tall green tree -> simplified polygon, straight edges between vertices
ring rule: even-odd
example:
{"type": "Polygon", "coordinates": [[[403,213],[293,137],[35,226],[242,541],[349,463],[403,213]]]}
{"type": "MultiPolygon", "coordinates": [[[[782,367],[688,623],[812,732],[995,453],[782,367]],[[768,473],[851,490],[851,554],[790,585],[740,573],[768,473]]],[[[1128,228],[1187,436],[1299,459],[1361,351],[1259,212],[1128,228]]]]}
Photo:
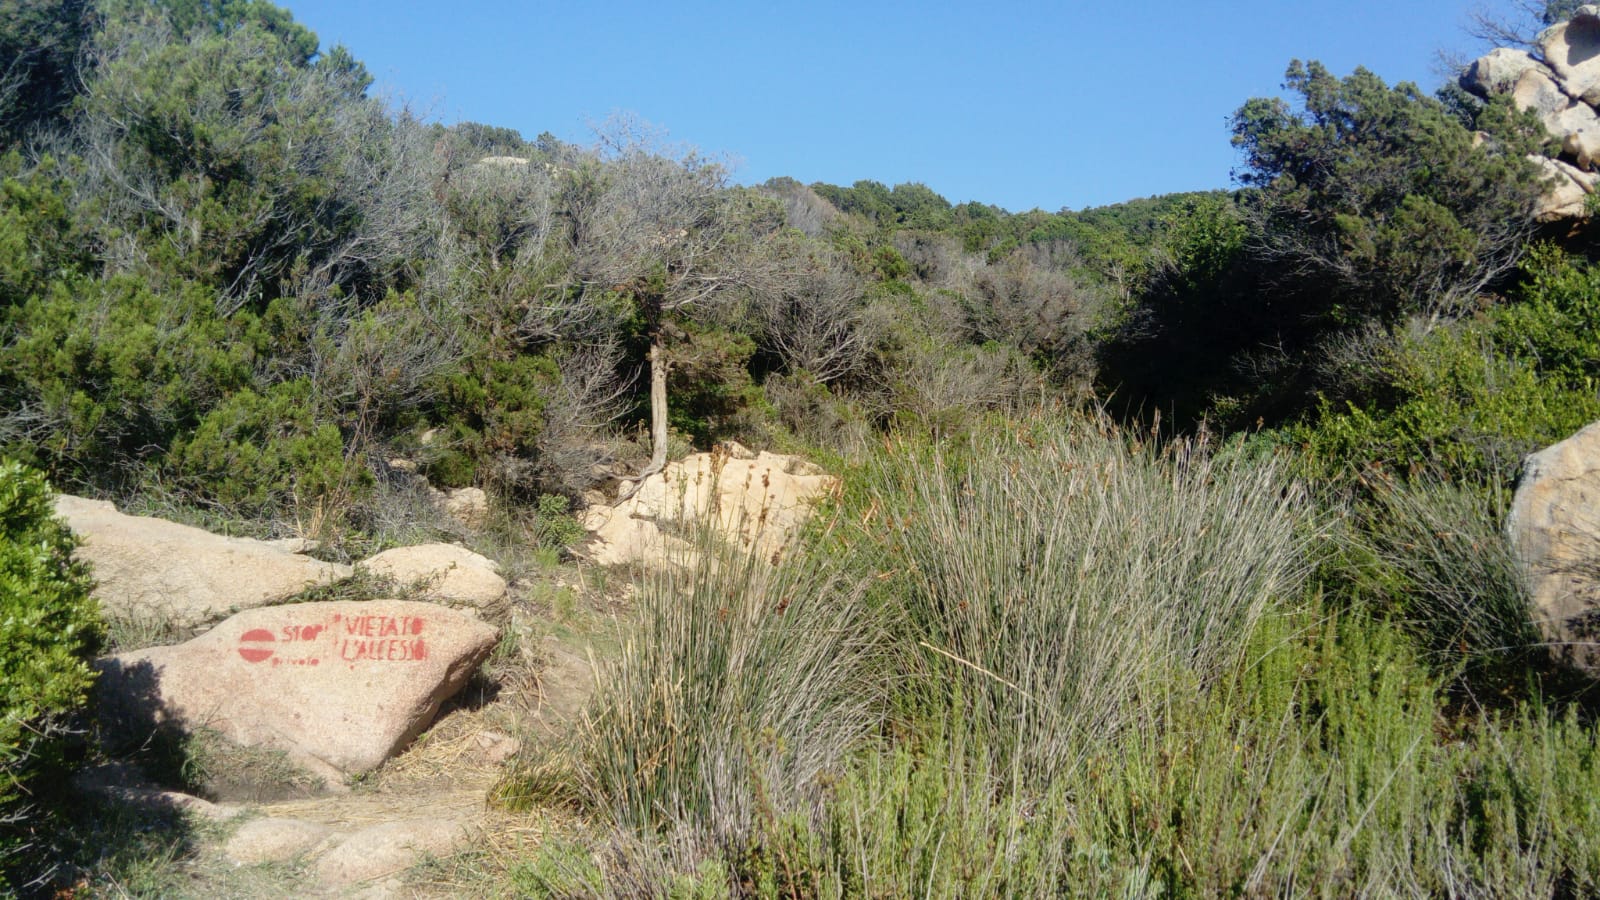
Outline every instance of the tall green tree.
{"type": "Polygon", "coordinates": [[[1365,68],[1339,79],[1317,62],[1293,62],[1286,73],[1287,96],[1246,101],[1233,117],[1233,142],[1244,154],[1237,195],[1180,208],[1164,227],[1163,256],[1102,355],[1102,382],[1133,409],[1190,423],[1205,419],[1235,427],[1293,419],[1316,406],[1318,395],[1343,396],[1389,336],[1408,321],[1427,329],[1460,316],[1511,278],[1533,235],[1535,203],[1542,188],[1537,166],[1527,159],[1542,143],[1542,127],[1501,100],[1464,113],[1408,83],[1391,86],[1365,68]]]}
{"type": "Polygon", "coordinates": [[[1318,62],[1293,62],[1286,73],[1285,87],[1299,96],[1299,108],[1282,98],[1250,99],[1233,117],[1233,142],[1244,154],[1245,167],[1236,176],[1253,191],[1244,207],[1254,222],[1249,248],[1279,286],[1306,299],[1305,314],[1348,325],[1365,318],[1392,319],[1401,314],[1454,315],[1471,297],[1515,269],[1531,235],[1535,203],[1541,187],[1537,169],[1525,156],[1538,150],[1541,137],[1527,118],[1504,116],[1498,133],[1485,142],[1468,130],[1445,104],[1407,82],[1391,87],[1364,67],[1340,80],[1318,62]]]}

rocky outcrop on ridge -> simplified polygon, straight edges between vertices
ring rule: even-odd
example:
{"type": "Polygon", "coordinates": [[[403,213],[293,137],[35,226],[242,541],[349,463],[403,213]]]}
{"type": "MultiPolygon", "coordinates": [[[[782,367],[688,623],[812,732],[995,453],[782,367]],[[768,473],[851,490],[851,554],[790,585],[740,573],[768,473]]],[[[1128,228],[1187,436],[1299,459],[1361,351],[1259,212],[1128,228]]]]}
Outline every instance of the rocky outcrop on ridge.
{"type": "Polygon", "coordinates": [[[1475,61],[1460,78],[1463,88],[1481,97],[1510,95],[1518,108],[1534,111],[1551,136],[1560,143],[1560,158],[1535,157],[1548,181],[1536,215],[1541,222],[1590,217],[1591,199],[1600,187],[1600,174],[1593,170],[1600,158],[1600,24],[1600,5],[1582,5],[1569,21],[1549,27],[1537,37],[1532,52],[1506,48],[1496,49],[1475,61]]]}

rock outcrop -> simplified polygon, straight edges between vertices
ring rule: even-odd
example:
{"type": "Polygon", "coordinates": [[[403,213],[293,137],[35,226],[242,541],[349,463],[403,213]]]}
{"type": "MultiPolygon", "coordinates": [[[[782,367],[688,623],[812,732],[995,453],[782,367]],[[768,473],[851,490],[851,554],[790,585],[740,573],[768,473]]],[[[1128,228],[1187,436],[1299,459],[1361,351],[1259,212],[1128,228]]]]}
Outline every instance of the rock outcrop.
{"type": "Polygon", "coordinates": [[[425,855],[443,857],[460,848],[470,835],[462,823],[444,819],[424,818],[389,822],[364,828],[345,838],[317,861],[313,871],[323,885],[333,887],[350,885],[394,875],[418,863],[425,855]]]}
{"type": "Polygon", "coordinates": [[[1462,77],[1463,86],[1474,93],[1483,96],[1512,92],[1525,72],[1541,70],[1542,66],[1525,51],[1503,48],[1492,51],[1471,64],[1462,77]]]}
{"type": "Polygon", "coordinates": [[[313,850],[327,840],[333,832],[331,828],[320,823],[284,818],[261,818],[249,821],[239,827],[223,848],[224,855],[236,864],[245,865],[287,861],[313,850]]]}
{"type": "Polygon", "coordinates": [[[1558,658],[1591,675],[1600,676],[1600,421],[1565,440],[1526,458],[1508,521],[1508,537],[1521,565],[1533,608],[1533,618],[1558,658]]]}
{"type": "Polygon", "coordinates": [[[1543,167],[1548,186],[1537,211],[1538,220],[1547,222],[1590,217],[1591,197],[1600,189],[1600,175],[1590,171],[1600,159],[1600,14],[1600,4],[1579,7],[1570,20],[1546,29],[1535,42],[1534,53],[1504,48],[1494,50],[1474,62],[1461,77],[1462,87],[1484,98],[1508,94],[1519,108],[1534,111],[1550,135],[1560,143],[1560,160],[1533,157],[1543,167]]]}
{"type": "Polygon", "coordinates": [[[377,554],[360,564],[373,573],[392,578],[402,587],[418,586],[426,598],[450,605],[461,605],[488,612],[498,607],[506,597],[507,583],[496,571],[494,563],[485,557],[454,544],[435,543],[390,549],[377,554]]]}
{"type": "Polygon", "coordinates": [[[1565,91],[1574,98],[1588,104],[1600,104],[1600,8],[1595,5],[1580,6],[1569,21],[1550,27],[1540,34],[1536,42],[1539,54],[1559,78],[1565,91]]]}
{"type": "Polygon", "coordinates": [[[1547,181],[1547,191],[1541,199],[1539,218],[1543,221],[1552,221],[1581,218],[1587,215],[1589,199],[1600,182],[1600,175],[1582,172],[1568,162],[1539,156],[1537,160],[1547,181]]]}
{"type": "Polygon", "coordinates": [[[352,568],[320,561],[291,551],[302,546],[215,535],[204,530],[160,519],[120,514],[111,503],[61,494],[56,501],[56,511],[82,542],[76,555],[91,564],[97,584],[94,594],[107,614],[115,617],[159,619],[185,629],[215,622],[233,613],[281,602],[308,587],[348,578],[352,568]]]}
{"type": "Polygon", "coordinates": [[[469,613],[427,603],[381,600],[307,603],[253,610],[235,615],[208,632],[183,644],[118,654],[98,661],[97,704],[104,729],[125,740],[138,741],[159,725],[212,729],[236,744],[281,750],[309,771],[337,785],[344,777],[372,770],[399,751],[432,722],[442,702],[459,691],[496,643],[498,631],[469,613]]]}
{"type": "Polygon", "coordinates": [[[763,452],[758,454],[732,443],[710,453],[693,454],[646,479],[632,497],[614,506],[590,506],[583,523],[592,536],[586,552],[592,561],[609,565],[632,563],[657,564],[688,552],[687,543],[672,534],[699,523],[712,526],[728,540],[767,556],[777,555],[810,514],[816,502],[838,482],[814,464],[795,457],[763,452]]]}

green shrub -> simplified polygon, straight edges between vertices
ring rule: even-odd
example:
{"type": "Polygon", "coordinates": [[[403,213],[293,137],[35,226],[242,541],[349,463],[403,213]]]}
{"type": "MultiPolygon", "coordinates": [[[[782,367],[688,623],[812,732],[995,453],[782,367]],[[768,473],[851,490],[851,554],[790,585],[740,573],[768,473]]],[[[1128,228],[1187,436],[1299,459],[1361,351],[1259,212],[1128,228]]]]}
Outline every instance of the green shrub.
{"type": "Polygon", "coordinates": [[[430,481],[442,487],[460,487],[478,483],[497,486],[513,496],[536,496],[538,487],[534,456],[538,437],[544,427],[546,409],[559,384],[558,364],[548,355],[516,355],[508,357],[472,357],[458,370],[439,376],[439,399],[432,409],[432,420],[441,424],[442,446],[425,462],[424,471],[430,481]]]}
{"type": "Polygon", "coordinates": [[[937,897],[1150,896],[1168,897],[1269,896],[1592,896],[1600,883],[1600,851],[1592,838],[1600,811],[1590,798],[1600,784],[1600,750],[1592,726],[1534,705],[1504,717],[1485,713],[1447,719],[1439,680],[1417,656],[1405,633],[1377,617],[1335,613],[1313,600],[1261,619],[1233,665],[1204,690],[1169,673],[1146,683],[1137,704],[1139,724],[1033,794],[1015,791],[970,764],[969,731],[956,720],[937,722],[855,762],[834,790],[827,827],[803,834],[774,829],[772,853],[817,882],[811,896],[937,897]]]}
{"type": "Polygon", "coordinates": [[[201,415],[228,393],[248,384],[265,339],[252,316],[243,313],[227,321],[214,317],[212,291],[189,283],[168,291],[154,289],[139,277],[118,276],[102,280],[55,280],[11,309],[0,309],[12,339],[0,360],[0,405],[12,411],[10,429],[0,414],[0,439],[5,451],[71,481],[113,487],[196,425],[201,415]]]}
{"type": "Polygon", "coordinates": [[[1600,416],[1600,265],[1580,263],[1547,246],[1529,254],[1518,300],[1463,321],[1402,338],[1381,351],[1382,384],[1361,402],[1323,403],[1317,417],[1288,431],[1291,439],[1308,447],[1313,473],[1322,478],[1341,478],[1377,462],[1402,472],[1427,471],[1451,480],[1488,481],[1503,489],[1511,486],[1523,456],[1566,437],[1600,416]]]}
{"type": "Polygon", "coordinates": [[[1292,431],[1311,450],[1310,457],[1322,476],[1337,479],[1376,461],[1404,473],[1425,471],[1449,478],[1491,479],[1506,487],[1513,482],[1523,456],[1564,438],[1600,416],[1600,397],[1593,388],[1544,371],[1517,347],[1522,338],[1506,327],[1506,318],[1524,318],[1528,311],[1495,314],[1405,341],[1393,353],[1386,368],[1397,402],[1391,406],[1381,403],[1347,404],[1341,409],[1324,401],[1317,423],[1292,431]]]}
{"type": "Polygon", "coordinates": [[[751,419],[758,419],[766,411],[764,398],[750,376],[748,364],[756,349],[755,341],[747,335],[719,328],[694,327],[669,345],[670,368],[668,377],[669,421],[672,426],[690,436],[695,447],[708,449],[719,440],[730,438],[747,438],[751,419]]]}
{"type": "Polygon", "coordinates": [[[263,395],[247,388],[232,395],[206,414],[191,436],[176,443],[170,460],[178,484],[202,500],[221,504],[235,514],[246,516],[272,516],[292,512],[302,517],[320,507],[324,517],[341,509],[369,485],[370,479],[361,459],[349,455],[337,425],[318,420],[309,382],[298,380],[271,386],[263,395]]]}
{"type": "Polygon", "coordinates": [[[879,565],[898,575],[893,604],[903,653],[927,675],[929,712],[963,731],[975,765],[1027,793],[1081,764],[1104,741],[1137,719],[1131,700],[1153,672],[1178,671],[1206,680],[1233,662],[1258,619],[1299,588],[1311,528],[1304,499],[1274,460],[1207,456],[1199,446],[1175,445],[1172,459],[1092,422],[1047,418],[1028,426],[998,427],[974,435],[965,446],[921,450],[905,444],[875,457],[864,475],[875,511],[853,541],[860,548],[877,548],[879,565]]]}
{"type": "Polygon", "coordinates": [[[92,583],[85,565],[71,561],[73,537],[52,515],[52,493],[41,475],[11,461],[0,463],[0,891],[5,887],[5,872],[15,866],[11,855],[21,849],[29,818],[24,805],[38,784],[39,775],[58,762],[66,716],[83,704],[93,674],[87,663],[100,643],[101,631],[97,606],[89,595],[92,583]]]}

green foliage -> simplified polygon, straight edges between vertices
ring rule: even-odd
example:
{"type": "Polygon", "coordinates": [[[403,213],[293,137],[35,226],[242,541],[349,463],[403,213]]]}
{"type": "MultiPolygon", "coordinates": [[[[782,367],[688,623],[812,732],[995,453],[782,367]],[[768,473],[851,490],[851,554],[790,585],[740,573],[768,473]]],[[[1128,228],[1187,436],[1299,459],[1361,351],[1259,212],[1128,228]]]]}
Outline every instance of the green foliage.
{"type": "Polygon", "coordinates": [[[1438,670],[1473,677],[1508,677],[1514,681],[1526,674],[1533,649],[1540,644],[1519,567],[1505,537],[1502,494],[1473,484],[1458,485],[1426,477],[1403,481],[1375,474],[1366,478],[1366,489],[1326,573],[1328,585],[1353,605],[1382,611],[1410,630],[1438,670]]]}
{"type": "Polygon", "coordinates": [[[0,842],[0,890],[5,889],[7,872],[17,863],[11,855],[19,851],[29,814],[22,806],[39,786],[38,778],[58,762],[66,716],[84,704],[93,675],[88,665],[102,638],[97,604],[89,597],[92,581],[85,565],[70,560],[74,542],[69,531],[53,517],[53,494],[41,475],[13,461],[0,462],[0,842]]]}
{"type": "Polygon", "coordinates": [[[1304,110],[1296,112],[1281,98],[1258,98],[1248,101],[1233,117],[1234,144],[1245,154],[1244,184],[1259,189],[1250,199],[1260,230],[1256,247],[1268,261],[1291,268],[1287,287],[1305,295],[1303,314],[1346,325],[1371,317],[1388,319],[1405,312],[1450,312],[1517,262],[1528,234],[1539,185],[1535,167],[1524,158],[1539,145],[1531,129],[1511,129],[1482,144],[1438,101],[1406,82],[1392,88],[1365,68],[1338,80],[1320,64],[1293,62],[1286,73],[1286,87],[1300,95],[1304,110]]]}
{"type": "Polygon", "coordinates": [[[0,60],[6,61],[0,68],[0,152],[19,141],[31,128],[47,124],[70,103],[78,83],[76,58],[91,33],[91,0],[0,0],[0,60]]]}
{"type": "Polygon", "coordinates": [[[174,2],[166,11],[179,34],[146,16],[111,17],[101,38],[99,69],[78,104],[86,138],[93,146],[91,156],[114,168],[115,177],[142,185],[132,196],[96,195],[106,226],[136,234],[160,269],[216,285],[236,304],[269,301],[298,262],[321,263],[358,214],[358,198],[341,191],[343,169],[360,160],[360,148],[341,139],[371,114],[361,97],[370,78],[344,54],[329,55],[326,65],[310,62],[317,40],[283,10],[261,0],[231,0],[222,3],[174,2]]]}
{"type": "Polygon", "coordinates": [[[749,362],[756,349],[755,341],[748,335],[721,328],[691,327],[669,345],[670,368],[668,377],[669,421],[672,427],[688,435],[696,447],[708,449],[719,440],[738,437],[749,428],[749,419],[760,412],[764,400],[749,371],[749,362]]]}
{"type": "Polygon", "coordinates": [[[1216,193],[1185,199],[1162,218],[1162,234],[1161,249],[1166,253],[1173,276],[1178,282],[1172,287],[1181,294],[1192,294],[1217,285],[1226,275],[1229,268],[1235,265],[1248,237],[1248,226],[1238,215],[1231,198],[1216,193]]]}
{"type": "MultiPolygon", "coordinates": [[[[1098,381],[1119,409],[1144,415],[1161,414],[1187,424],[1217,413],[1219,398],[1261,391],[1264,386],[1240,370],[1241,355],[1253,348],[1249,339],[1279,315],[1280,298],[1260,289],[1242,264],[1250,228],[1233,198],[1216,193],[1187,199],[1165,213],[1155,256],[1157,261],[1137,298],[1115,319],[1098,348],[1098,381]]],[[[1219,424],[1238,425],[1236,417],[1219,424]]],[[[1240,415],[1260,414],[1253,408],[1240,415]]]]}
{"type": "Polygon", "coordinates": [[[927,665],[934,713],[971,741],[975,764],[1027,792],[1082,763],[1098,741],[1125,726],[1131,700],[1146,674],[1170,667],[1205,678],[1226,665],[1256,621],[1302,578],[1301,544],[1308,536],[1299,499],[1274,465],[1238,458],[1209,460],[1198,447],[1177,448],[1181,468],[1088,422],[1050,420],[977,432],[959,448],[903,448],[878,456],[864,475],[887,529],[871,522],[852,538],[906,575],[898,584],[902,645],[927,665]]]}
{"type": "Polygon", "coordinates": [[[1600,861],[1584,830],[1597,814],[1574,790],[1593,781],[1600,748],[1586,725],[1536,709],[1507,719],[1473,718],[1444,734],[1437,680],[1417,660],[1398,631],[1361,616],[1331,618],[1315,607],[1263,620],[1243,651],[1244,664],[1204,691],[1178,681],[1150,686],[1143,720],[1077,770],[1062,773],[1038,799],[999,792],[960,765],[961,747],[946,731],[934,730],[905,749],[863,760],[840,788],[834,823],[810,864],[847,893],[932,896],[1041,896],[1065,893],[1116,896],[1273,896],[1300,893],[1560,896],[1593,891],[1600,861]]]}
{"type": "Polygon", "coordinates": [[[1585,896],[1600,887],[1593,792],[1600,787],[1600,743],[1586,721],[1533,703],[1505,714],[1452,708],[1434,655],[1465,641],[1474,653],[1496,653],[1517,590],[1480,495],[1457,491],[1396,493],[1362,513],[1372,527],[1364,601],[1405,599],[1402,616],[1368,615],[1366,602],[1335,610],[1302,584],[1305,553],[1323,526],[1283,492],[1279,463],[1263,455],[1208,456],[1193,444],[1158,453],[1088,426],[1054,422],[954,443],[893,445],[848,479],[813,560],[789,557],[801,570],[841,560],[870,586],[848,630],[811,626],[809,578],[779,589],[730,563],[662,574],[647,590],[640,631],[589,712],[597,727],[576,767],[548,755],[537,774],[539,796],[558,798],[576,784],[586,804],[605,812],[604,833],[552,847],[516,871],[525,890],[561,895],[672,890],[787,896],[1264,896],[1326,891],[1331,895],[1585,896]],[[838,667],[863,666],[852,700],[870,699],[881,724],[827,769],[820,796],[791,772],[735,778],[788,753],[838,747],[840,718],[820,713],[822,699],[841,697],[838,667]],[[883,642],[825,648],[832,665],[808,670],[814,641],[861,633],[861,620],[885,627],[883,642]],[[791,626],[811,637],[765,663],[767,642],[787,643],[791,626]]]}
{"type": "Polygon", "coordinates": [[[1582,4],[1581,0],[1544,0],[1543,8],[1540,12],[1540,21],[1545,25],[1553,25],[1571,19],[1582,4]]]}
{"type": "Polygon", "coordinates": [[[10,434],[0,432],[6,451],[83,483],[112,483],[136,461],[172,444],[176,437],[195,425],[203,411],[231,391],[250,382],[252,364],[265,336],[249,316],[222,322],[210,316],[212,296],[201,287],[186,284],[173,294],[154,291],[140,278],[121,276],[98,281],[59,280],[6,312],[6,326],[14,336],[9,352],[0,361],[0,391],[16,414],[10,434]]]}
{"type": "Polygon", "coordinates": [[[87,254],[82,251],[78,226],[66,206],[71,184],[57,174],[59,167],[53,159],[46,158],[25,173],[21,155],[13,152],[0,157],[0,253],[0,315],[8,314],[9,308],[42,291],[52,278],[70,272],[81,271],[89,265],[87,254]]]}
{"type": "Polygon", "coordinates": [[[439,486],[460,487],[483,481],[496,483],[512,492],[526,492],[537,486],[529,469],[535,442],[544,425],[545,408],[560,377],[555,361],[545,355],[520,355],[507,358],[473,357],[458,370],[441,375],[433,414],[445,431],[442,451],[426,464],[426,474],[439,486]]]}
{"type": "Polygon", "coordinates": [[[263,395],[247,388],[227,397],[202,418],[193,433],[175,442],[170,463],[175,485],[203,501],[221,504],[237,515],[266,518],[288,509],[309,509],[351,501],[371,482],[363,462],[349,454],[337,426],[320,417],[308,381],[301,379],[272,386],[263,395]]]}
{"type": "Polygon", "coordinates": [[[1244,153],[1243,190],[1234,202],[1191,204],[1166,230],[1168,255],[1102,352],[1102,382],[1131,413],[1174,415],[1182,428],[1205,420],[1228,428],[1295,420],[1317,405],[1319,395],[1346,395],[1354,388],[1328,367],[1347,348],[1411,319],[1430,327],[1466,315],[1484,290],[1502,287],[1528,246],[1540,181],[1526,155],[1539,150],[1543,132],[1501,103],[1487,105],[1465,124],[1456,109],[1406,83],[1391,87],[1365,68],[1338,79],[1317,63],[1293,63],[1285,86],[1299,98],[1299,107],[1282,98],[1252,98],[1233,117],[1234,144],[1244,153]],[[1473,129],[1491,129],[1492,140],[1479,140],[1473,129]]]}
{"type": "Polygon", "coordinates": [[[1290,432],[1293,438],[1309,447],[1316,473],[1335,478],[1376,462],[1405,471],[1426,470],[1453,480],[1487,481],[1498,489],[1509,489],[1524,455],[1569,436],[1600,415],[1600,266],[1579,262],[1548,246],[1531,253],[1516,302],[1490,309],[1470,319],[1403,339],[1383,352],[1381,386],[1361,402],[1324,403],[1319,418],[1290,432]]]}
{"type": "Polygon", "coordinates": [[[0,367],[0,388],[22,416],[5,449],[87,484],[111,484],[136,461],[172,444],[218,398],[248,382],[262,335],[247,316],[225,322],[211,318],[211,294],[196,285],[185,285],[176,293],[161,293],[135,277],[122,276],[104,280],[57,282],[9,312],[8,324],[16,337],[0,367]]]}
{"type": "Polygon", "coordinates": [[[134,18],[145,8],[151,9],[183,38],[210,33],[224,37],[249,29],[267,34],[283,47],[287,59],[294,65],[306,65],[315,55],[319,46],[316,35],[293,20],[290,11],[265,0],[157,0],[153,3],[142,3],[137,0],[102,0],[102,9],[112,21],[134,18]]]}
{"type": "Polygon", "coordinates": [[[797,555],[777,564],[757,552],[732,549],[714,535],[702,533],[682,562],[645,576],[638,585],[637,618],[627,632],[620,656],[600,673],[590,712],[576,736],[572,773],[582,805],[625,835],[668,836],[683,852],[678,871],[693,871],[699,854],[719,848],[749,848],[758,832],[789,816],[809,817],[823,798],[828,779],[873,726],[873,692],[867,678],[879,635],[862,603],[864,583],[823,556],[797,555]]]}

